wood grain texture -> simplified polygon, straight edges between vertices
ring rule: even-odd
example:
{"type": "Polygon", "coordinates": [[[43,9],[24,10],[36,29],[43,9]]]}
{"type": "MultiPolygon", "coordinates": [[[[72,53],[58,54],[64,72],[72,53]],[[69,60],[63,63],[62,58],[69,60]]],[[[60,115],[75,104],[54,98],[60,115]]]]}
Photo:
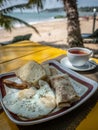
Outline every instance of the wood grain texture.
{"type": "MultiPolygon", "coordinates": [[[[97,124],[98,118],[97,119],[98,111],[98,90],[88,101],[79,107],[75,110],[71,112],[66,115],[60,117],[56,119],[43,123],[37,125],[27,126],[19,126],[10,121],[6,115],[3,110],[1,110],[0,115],[0,130],[30,130],[28,129],[37,130],[73,130],[77,128],[77,130],[84,130],[82,129],[89,130],[91,127],[91,129],[96,130],[98,129],[98,122],[97,124]]],[[[40,63],[45,62],[48,60],[55,59],[59,61],[60,59],[66,55],[66,51],[64,50],[59,49],[43,45],[34,42],[28,41],[24,41],[22,42],[17,42],[19,43],[12,44],[5,46],[0,46],[0,73],[3,73],[7,72],[12,71],[26,63],[26,62],[30,60],[34,60],[40,63]]],[[[96,69],[89,72],[81,72],[81,74],[90,78],[94,80],[98,81],[98,65],[96,69]]],[[[94,58],[92,59],[98,63],[98,59],[94,59],[94,58]]]]}

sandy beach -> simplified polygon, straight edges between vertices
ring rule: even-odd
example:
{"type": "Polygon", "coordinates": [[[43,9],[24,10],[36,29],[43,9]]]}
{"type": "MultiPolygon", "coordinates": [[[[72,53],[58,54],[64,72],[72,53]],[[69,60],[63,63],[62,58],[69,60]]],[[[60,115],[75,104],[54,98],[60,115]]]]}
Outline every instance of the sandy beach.
{"type": "MultiPolygon", "coordinates": [[[[64,49],[68,47],[67,42],[67,20],[65,19],[56,19],[58,20],[44,21],[39,23],[33,24],[38,30],[40,34],[41,35],[36,34],[31,28],[27,27],[21,27],[15,28],[11,31],[13,32],[8,32],[4,30],[0,30],[0,42],[2,42],[9,41],[13,39],[13,37],[21,35],[23,35],[27,34],[32,33],[32,36],[30,40],[36,42],[40,42],[42,44],[50,45],[64,49]]],[[[81,33],[92,33],[93,21],[93,19],[91,18],[88,19],[84,17],[85,18],[80,18],[80,21],[81,33]]],[[[89,43],[89,42],[84,44],[86,48],[87,47],[90,47],[88,48],[94,49],[95,53],[96,52],[98,48],[98,44],[89,43]]],[[[96,20],[95,26],[95,30],[98,29],[98,20],[96,20]]]]}

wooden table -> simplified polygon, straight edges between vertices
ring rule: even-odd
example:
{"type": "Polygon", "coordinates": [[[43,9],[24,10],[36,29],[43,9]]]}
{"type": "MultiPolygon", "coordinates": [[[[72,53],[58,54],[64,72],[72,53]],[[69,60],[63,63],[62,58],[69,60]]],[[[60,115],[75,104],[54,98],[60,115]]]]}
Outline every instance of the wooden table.
{"type": "MultiPolygon", "coordinates": [[[[79,130],[98,130],[98,91],[96,91],[96,93],[87,101],[82,105],[73,111],[63,116],[53,120],[43,123],[35,125],[29,126],[19,126],[10,121],[2,109],[0,112],[0,130],[30,130],[28,129],[37,130],[79,130]]],[[[15,70],[17,68],[25,63],[30,60],[35,60],[40,63],[54,58],[59,61],[60,59],[66,55],[66,51],[64,50],[59,49],[43,45],[29,41],[25,41],[21,42],[0,47],[0,74],[15,70]]],[[[82,74],[97,81],[98,83],[98,67],[97,65],[96,69],[88,72],[81,72],[81,74],[82,74]]],[[[92,59],[95,60],[98,64],[98,59],[92,59]]]]}

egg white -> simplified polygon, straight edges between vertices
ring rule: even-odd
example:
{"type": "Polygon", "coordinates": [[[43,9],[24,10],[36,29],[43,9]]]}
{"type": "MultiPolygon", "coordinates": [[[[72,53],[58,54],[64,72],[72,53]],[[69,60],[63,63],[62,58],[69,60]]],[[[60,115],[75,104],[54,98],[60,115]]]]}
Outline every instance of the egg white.
{"type": "Polygon", "coordinates": [[[3,102],[6,108],[10,111],[18,115],[19,116],[24,117],[30,119],[35,119],[43,116],[48,114],[49,113],[56,107],[55,96],[55,95],[53,91],[48,84],[44,81],[39,81],[40,89],[37,90],[32,87],[31,88],[18,91],[17,91],[13,93],[9,93],[3,98],[3,102]]]}

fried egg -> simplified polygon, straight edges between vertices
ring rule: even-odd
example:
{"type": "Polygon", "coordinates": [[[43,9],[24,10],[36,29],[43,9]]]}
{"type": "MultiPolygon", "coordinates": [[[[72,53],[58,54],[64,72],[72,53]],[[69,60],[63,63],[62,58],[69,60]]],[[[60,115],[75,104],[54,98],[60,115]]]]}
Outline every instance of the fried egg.
{"type": "Polygon", "coordinates": [[[44,81],[40,80],[39,83],[40,89],[36,90],[32,87],[28,89],[21,90],[17,92],[8,94],[3,98],[3,102],[5,106],[9,111],[15,113],[13,114],[17,114],[20,118],[21,117],[28,119],[34,119],[39,118],[45,115],[46,115],[52,111],[56,106],[55,95],[53,91],[50,87],[48,83],[44,81]]]}

